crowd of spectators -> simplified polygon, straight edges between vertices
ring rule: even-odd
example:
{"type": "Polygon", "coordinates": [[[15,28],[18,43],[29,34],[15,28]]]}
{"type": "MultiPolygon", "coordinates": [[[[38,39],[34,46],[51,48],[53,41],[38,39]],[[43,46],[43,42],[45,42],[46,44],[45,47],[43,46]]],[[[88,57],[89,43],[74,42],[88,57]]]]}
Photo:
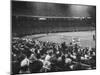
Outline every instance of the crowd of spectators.
{"type": "Polygon", "coordinates": [[[11,62],[11,70],[12,74],[22,74],[39,73],[50,72],[67,71],[84,70],[88,70],[97,68],[96,67],[96,49],[94,48],[88,47],[84,47],[84,48],[80,46],[76,43],[73,44],[71,41],[69,44],[66,44],[65,42],[58,44],[60,43],[55,43],[46,41],[44,42],[45,41],[33,40],[35,39],[31,40],[29,39],[15,38],[17,39],[12,39],[12,44],[11,59],[12,57],[11,62]]]}

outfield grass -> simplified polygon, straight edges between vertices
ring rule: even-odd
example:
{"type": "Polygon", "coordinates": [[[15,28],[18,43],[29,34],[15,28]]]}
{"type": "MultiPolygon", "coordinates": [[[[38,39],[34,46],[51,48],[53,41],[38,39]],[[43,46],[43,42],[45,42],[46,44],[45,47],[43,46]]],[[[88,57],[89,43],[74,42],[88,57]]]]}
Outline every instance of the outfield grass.
{"type": "Polygon", "coordinates": [[[68,45],[72,40],[72,38],[76,38],[80,39],[80,45],[84,47],[95,47],[95,41],[93,41],[93,36],[95,33],[95,31],[82,31],[78,32],[66,32],[56,33],[42,34],[33,35],[24,37],[25,38],[30,39],[34,39],[44,41],[46,41],[58,43],[66,42],[68,45]]]}

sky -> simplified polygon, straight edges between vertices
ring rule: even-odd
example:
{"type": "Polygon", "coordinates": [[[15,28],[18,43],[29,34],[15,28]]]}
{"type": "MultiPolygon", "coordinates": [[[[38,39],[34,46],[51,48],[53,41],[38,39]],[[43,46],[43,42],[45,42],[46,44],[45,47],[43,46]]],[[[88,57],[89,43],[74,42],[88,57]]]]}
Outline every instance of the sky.
{"type": "Polygon", "coordinates": [[[12,1],[12,15],[19,15],[34,16],[49,16],[53,17],[51,16],[56,17],[95,17],[96,15],[96,7],[94,6],[80,5],[62,4],[52,3],[38,2],[27,2],[23,1],[25,2],[21,1],[12,1]]]}

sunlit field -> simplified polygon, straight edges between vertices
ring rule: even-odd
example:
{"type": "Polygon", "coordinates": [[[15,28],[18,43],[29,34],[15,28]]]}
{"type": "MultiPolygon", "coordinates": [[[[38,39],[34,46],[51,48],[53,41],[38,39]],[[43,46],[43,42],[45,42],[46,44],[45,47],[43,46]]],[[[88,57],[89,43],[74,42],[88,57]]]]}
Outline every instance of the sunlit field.
{"type": "Polygon", "coordinates": [[[81,31],[79,32],[68,32],[54,33],[42,34],[38,34],[34,35],[26,36],[23,38],[30,39],[34,39],[42,41],[52,42],[59,43],[66,42],[66,44],[69,44],[71,42],[73,42],[71,41],[75,38],[79,39],[79,43],[77,44],[79,44],[83,47],[95,47],[95,41],[93,39],[93,35],[95,35],[95,31],[81,31]]]}

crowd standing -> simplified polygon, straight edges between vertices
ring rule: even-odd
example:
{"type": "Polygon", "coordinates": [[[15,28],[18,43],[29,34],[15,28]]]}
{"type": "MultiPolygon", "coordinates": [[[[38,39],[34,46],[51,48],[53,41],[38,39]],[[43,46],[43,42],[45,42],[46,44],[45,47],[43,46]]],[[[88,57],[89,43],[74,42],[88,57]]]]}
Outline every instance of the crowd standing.
{"type": "Polygon", "coordinates": [[[31,39],[33,40],[27,39],[18,38],[16,39],[12,39],[12,44],[11,59],[12,57],[11,62],[11,67],[12,71],[11,69],[12,74],[23,74],[38,73],[51,72],[66,71],[83,70],[95,69],[96,67],[96,49],[94,48],[88,47],[84,47],[80,46],[76,43],[73,44],[71,41],[69,44],[64,43],[66,42],[58,43],[56,43],[45,41],[46,42],[38,40],[31,39]]]}

